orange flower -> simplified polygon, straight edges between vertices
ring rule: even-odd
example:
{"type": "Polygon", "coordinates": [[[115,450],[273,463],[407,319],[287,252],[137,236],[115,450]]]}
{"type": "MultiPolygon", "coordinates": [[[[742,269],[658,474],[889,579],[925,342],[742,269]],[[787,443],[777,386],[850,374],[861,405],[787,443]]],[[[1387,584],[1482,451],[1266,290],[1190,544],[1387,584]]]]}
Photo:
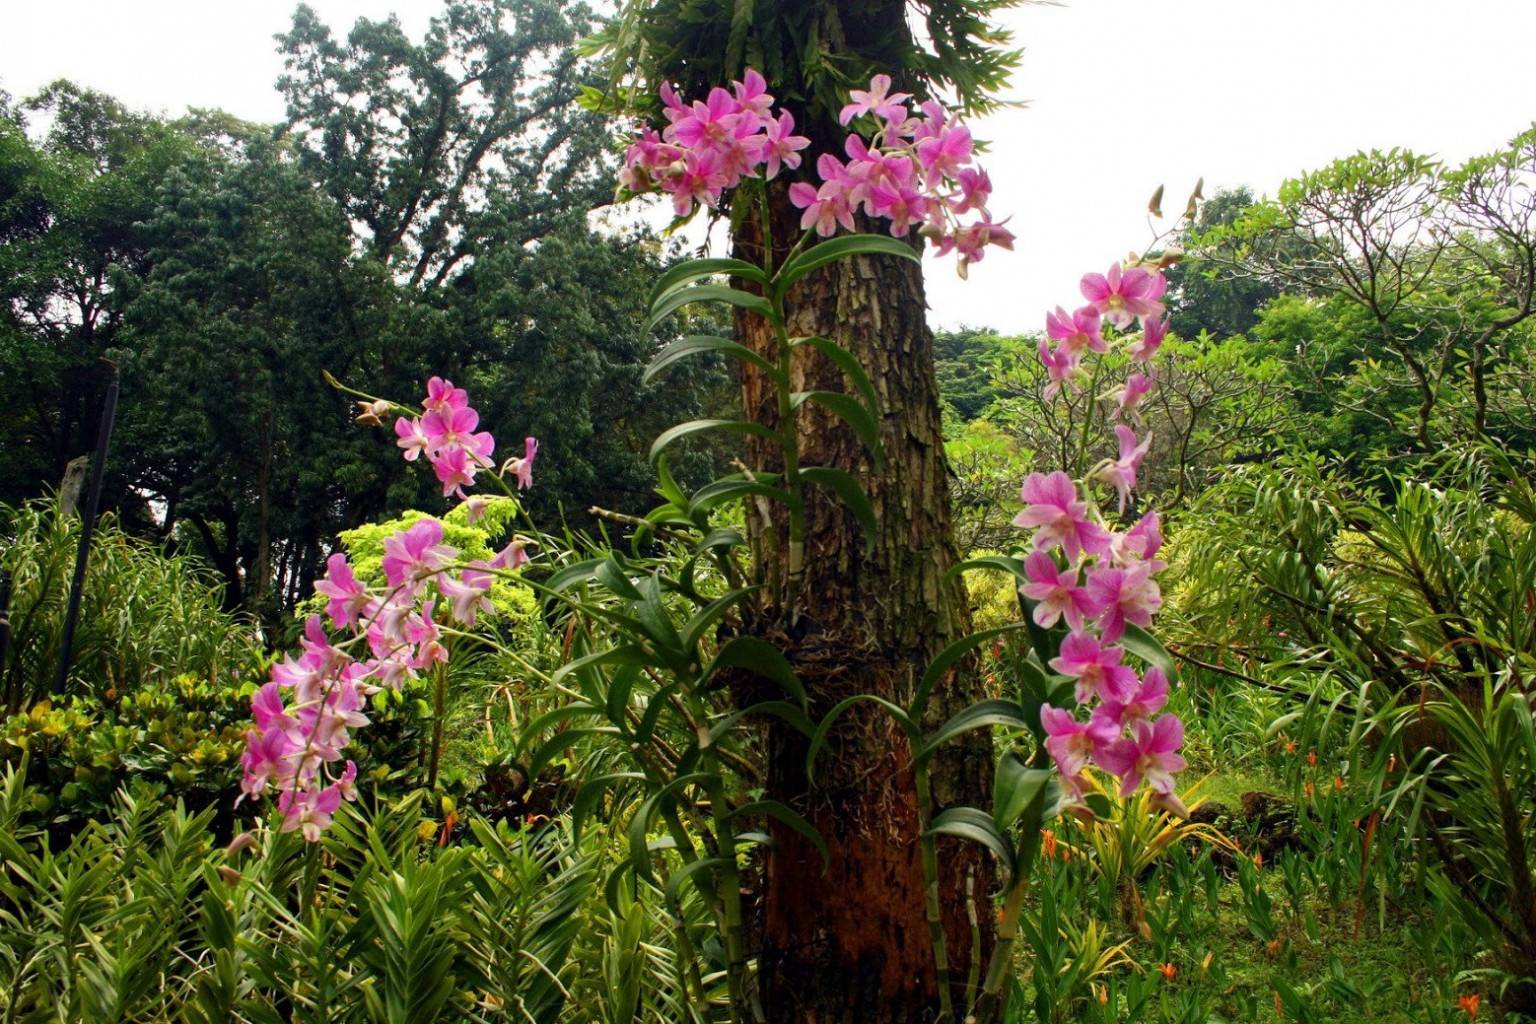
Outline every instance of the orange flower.
{"type": "Polygon", "coordinates": [[[1262,851],[1260,851],[1255,853],[1252,859],[1255,867],[1262,869],[1264,863],[1262,851]]]}
{"type": "Polygon", "coordinates": [[[1057,840],[1054,831],[1049,829],[1042,830],[1043,851],[1047,860],[1054,860],[1056,856],[1057,846],[1057,840]]]}
{"type": "Polygon", "coordinates": [[[1317,765],[1318,760],[1316,751],[1309,751],[1307,758],[1307,762],[1309,766],[1314,767],[1317,765]]]}
{"type": "Polygon", "coordinates": [[[1305,796],[1309,799],[1313,798],[1315,794],[1315,787],[1313,783],[1309,781],[1304,784],[1304,790],[1305,796]]]}
{"type": "Polygon", "coordinates": [[[1333,782],[1333,788],[1337,791],[1343,791],[1345,784],[1341,776],[1335,775],[1333,782]]]}
{"type": "Polygon", "coordinates": [[[1458,999],[1457,1006],[1466,1013],[1469,1019],[1474,1019],[1478,1017],[1480,1006],[1480,995],[1475,993],[1462,996],[1458,999]]]}
{"type": "Polygon", "coordinates": [[[1176,966],[1171,963],[1163,963],[1157,967],[1158,972],[1168,981],[1172,981],[1175,977],[1177,972],[1176,966]]]}
{"type": "Polygon", "coordinates": [[[1284,750],[1286,754],[1295,754],[1298,746],[1294,740],[1286,740],[1284,744],[1284,750]]]}

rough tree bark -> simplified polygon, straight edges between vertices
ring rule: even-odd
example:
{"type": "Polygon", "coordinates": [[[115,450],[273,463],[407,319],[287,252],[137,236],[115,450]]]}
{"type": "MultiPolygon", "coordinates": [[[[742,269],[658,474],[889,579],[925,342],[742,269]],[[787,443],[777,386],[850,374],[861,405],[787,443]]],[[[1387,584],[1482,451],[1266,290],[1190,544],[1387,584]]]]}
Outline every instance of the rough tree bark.
{"type": "MultiPolygon", "coordinates": [[[[912,262],[884,256],[839,261],[801,281],[789,298],[791,336],[827,336],[853,353],[868,371],[882,402],[885,467],[880,472],[851,430],[818,407],[802,412],[801,464],[841,467],[861,481],[876,511],[879,538],[869,551],[847,507],[817,489],[807,489],[807,567],[796,624],[783,630],[778,608],[765,608],[760,625],[797,665],[818,716],[848,694],[875,693],[904,705],[933,657],[970,627],[963,584],[943,577],[957,559],[951,528],[940,413],[921,268],[912,262]]],[[[817,764],[815,788],[808,787],[804,771],[806,740],[791,730],[769,727],[768,795],[794,805],[818,828],[832,851],[831,867],[824,871],[819,854],[792,831],[779,827],[766,866],[758,947],[760,991],[772,1024],[907,1024],[934,1019],[938,1001],[933,956],[925,919],[915,793],[908,742],[894,723],[865,703],[843,719],[817,764]]],[[[983,953],[990,952],[992,872],[975,847],[947,841],[940,847],[946,924],[955,976],[962,984],[975,951],[968,910],[979,918],[983,953]],[[966,906],[967,879],[981,906],[966,906]]],[[[990,745],[977,733],[934,769],[935,803],[979,802],[991,773],[990,745]]],[[[783,578],[785,517],[777,506],[749,514],[749,535],[759,567],[783,578]]],[[[838,368],[812,351],[800,350],[794,369],[795,390],[849,390],[838,368]]],[[[769,192],[778,260],[798,234],[798,214],[781,183],[769,192]]],[[[777,418],[772,386],[758,374],[746,372],[742,385],[748,417],[774,426],[777,418]]],[[[750,315],[738,318],[739,338],[761,352],[774,345],[767,324],[750,315]]],[[[760,231],[745,217],[734,240],[738,256],[757,262],[761,252],[760,231]]],[[[936,718],[968,702],[948,683],[934,696],[936,718]]],[[[777,450],[763,446],[751,454],[772,469],[777,450]]]]}

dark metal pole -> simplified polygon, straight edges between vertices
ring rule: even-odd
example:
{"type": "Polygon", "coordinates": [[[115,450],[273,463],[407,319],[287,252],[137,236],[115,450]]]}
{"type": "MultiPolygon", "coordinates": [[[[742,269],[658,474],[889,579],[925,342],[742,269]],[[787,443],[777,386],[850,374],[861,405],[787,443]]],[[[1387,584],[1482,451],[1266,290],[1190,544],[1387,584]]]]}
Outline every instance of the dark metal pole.
{"type": "Polygon", "coordinates": [[[54,695],[62,695],[65,689],[92,537],[98,512],[106,462],[119,394],[119,382],[117,370],[114,365],[103,405],[86,505],[82,512],[81,533],[70,591],[58,666],[53,687],[54,695]]]}
{"type": "MultiPolygon", "coordinates": [[[[10,573],[0,566],[0,680],[4,680],[5,674],[6,660],[11,632],[9,615],[12,581],[10,573]]],[[[11,710],[11,695],[8,689],[0,691],[0,706],[7,711],[11,710]]]]}

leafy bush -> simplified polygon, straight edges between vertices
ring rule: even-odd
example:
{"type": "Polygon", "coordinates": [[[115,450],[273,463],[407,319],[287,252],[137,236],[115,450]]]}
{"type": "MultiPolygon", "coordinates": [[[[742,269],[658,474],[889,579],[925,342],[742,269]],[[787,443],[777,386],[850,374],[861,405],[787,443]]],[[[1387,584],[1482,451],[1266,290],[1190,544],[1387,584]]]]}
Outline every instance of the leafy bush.
{"type": "Polygon", "coordinates": [[[561,1019],[569,984],[582,965],[569,958],[598,875],[594,852],[557,829],[534,833],[472,821],[473,845],[438,846],[436,828],[413,799],[368,815],[341,814],[320,847],[274,831],[250,834],[254,849],[214,849],[208,828],[212,813],[161,808],[141,792],[119,794],[109,813],[59,848],[23,823],[32,797],[19,771],[11,770],[0,793],[0,1005],[8,1021],[70,1020],[378,1022],[519,1020],[543,1023],[561,1019]]]}
{"type": "MultiPolygon", "coordinates": [[[[198,563],[130,537],[110,515],[101,517],[93,537],[65,693],[110,702],[189,673],[208,680],[240,680],[256,661],[256,633],[248,623],[223,611],[221,584],[198,563]]],[[[59,516],[53,502],[41,501],[1,512],[5,529],[0,564],[13,581],[9,613],[12,635],[0,673],[0,707],[9,712],[27,709],[49,695],[59,657],[69,588],[79,541],[79,521],[59,516]]]]}

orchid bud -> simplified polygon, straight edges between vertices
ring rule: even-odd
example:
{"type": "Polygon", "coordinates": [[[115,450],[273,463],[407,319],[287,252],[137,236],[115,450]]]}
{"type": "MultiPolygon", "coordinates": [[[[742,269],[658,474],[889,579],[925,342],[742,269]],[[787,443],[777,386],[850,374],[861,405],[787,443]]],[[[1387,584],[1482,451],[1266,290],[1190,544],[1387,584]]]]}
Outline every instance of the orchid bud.
{"type": "Polygon", "coordinates": [[[367,401],[360,400],[356,403],[362,411],[356,418],[356,422],[372,426],[381,426],[391,411],[391,404],[387,401],[380,399],[379,400],[367,401]]]}

